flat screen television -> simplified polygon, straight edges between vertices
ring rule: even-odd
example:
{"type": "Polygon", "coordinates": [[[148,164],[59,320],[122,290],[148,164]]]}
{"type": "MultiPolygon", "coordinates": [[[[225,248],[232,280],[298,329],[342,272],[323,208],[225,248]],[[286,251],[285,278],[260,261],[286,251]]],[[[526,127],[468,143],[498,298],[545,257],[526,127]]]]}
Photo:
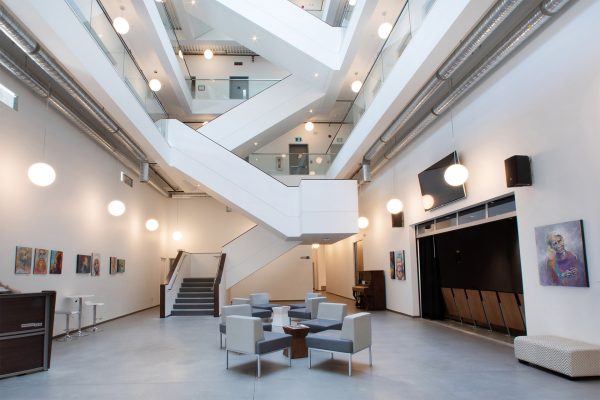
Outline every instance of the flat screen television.
{"type": "Polygon", "coordinates": [[[458,162],[457,152],[453,152],[428,168],[422,172],[418,174],[418,177],[425,210],[431,210],[442,206],[452,202],[466,197],[466,190],[464,184],[459,186],[450,186],[444,179],[444,173],[447,167],[458,162]]]}

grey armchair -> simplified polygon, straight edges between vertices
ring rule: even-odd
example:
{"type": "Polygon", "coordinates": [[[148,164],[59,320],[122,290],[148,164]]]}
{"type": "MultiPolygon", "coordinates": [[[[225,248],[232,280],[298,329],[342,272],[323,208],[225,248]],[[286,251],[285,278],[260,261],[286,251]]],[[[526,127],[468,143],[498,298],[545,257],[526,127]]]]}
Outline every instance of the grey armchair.
{"type": "Polygon", "coordinates": [[[270,298],[269,293],[264,292],[262,293],[253,293],[249,295],[250,303],[253,308],[265,309],[271,311],[273,307],[281,306],[277,304],[270,303],[270,298]]]}
{"type": "MultiPolygon", "coordinates": [[[[252,308],[252,316],[254,317],[265,318],[270,318],[272,313],[270,309],[252,308]]],[[[233,298],[231,301],[232,305],[249,304],[251,304],[250,299],[248,298],[233,298]]]]}
{"type": "Polygon", "coordinates": [[[338,330],[342,328],[343,319],[347,314],[347,305],[340,303],[329,303],[323,302],[318,304],[318,310],[316,318],[300,322],[309,327],[311,333],[316,333],[321,331],[335,329],[333,330],[338,330]]]}
{"type": "MultiPolygon", "coordinates": [[[[263,331],[260,318],[234,315],[226,318],[226,327],[228,334],[228,338],[226,344],[226,368],[229,369],[229,352],[251,354],[257,356],[257,376],[261,377],[261,355],[288,348],[288,352],[291,352],[292,336],[284,333],[268,332],[263,331]]],[[[291,368],[291,357],[288,364],[291,368]]]]}
{"type": "Polygon", "coordinates": [[[352,373],[352,355],[364,349],[369,349],[369,365],[372,366],[371,335],[371,314],[363,312],[347,316],[344,318],[341,332],[333,331],[325,331],[309,335],[305,338],[309,353],[309,369],[312,365],[312,350],[330,352],[333,358],[333,353],[344,353],[349,354],[348,365],[348,373],[350,377],[352,373]]]}
{"type": "MultiPolygon", "coordinates": [[[[223,335],[226,335],[226,317],[234,315],[245,316],[252,317],[252,307],[248,304],[236,304],[238,305],[223,306],[221,310],[221,321],[219,325],[220,339],[220,348],[223,349],[223,335]]],[[[269,323],[262,323],[263,330],[270,331],[272,330],[272,325],[269,323]]]]}
{"type": "Polygon", "coordinates": [[[301,303],[289,304],[290,309],[307,308],[308,308],[308,302],[307,304],[308,299],[318,297],[322,297],[320,293],[309,292],[305,294],[305,299],[304,303],[301,303]]]}
{"type": "Polygon", "coordinates": [[[309,320],[313,318],[317,318],[319,304],[324,302],[328,299],[325,297],[314,297],[306,299],[306,307],[302,308],[290,309],[288,312],[288,316],[291,318],[298,319],[309,320]]]}

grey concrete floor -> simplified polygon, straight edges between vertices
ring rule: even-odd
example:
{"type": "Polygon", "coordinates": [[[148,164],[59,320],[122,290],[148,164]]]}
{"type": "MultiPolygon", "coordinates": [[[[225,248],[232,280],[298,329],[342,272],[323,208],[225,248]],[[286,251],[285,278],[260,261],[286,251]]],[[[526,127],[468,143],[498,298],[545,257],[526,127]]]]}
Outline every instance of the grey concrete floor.
{"type": "Polygon", "coordinates": [[[225,350],[219,350],[218,319],[210,317],[174,317],[160,320],[157,308],[103,324],[101,332],[66,343],[54,341],[50,371],[0,380],[0,399],[195,399],[303,399],[318,398],[341,399],[488,399],[504,398],[527,399],[600,399],[600,380],[574,382],[518,363],[510,346],[448,328],[442,325],[385,311],[373,312],[373,367],[368,366],[368,351],[359,352],[353,359],[353,377],[347,377],[347,357],[340,355],[331,360],[326,353],[313,352],[313,368],[308,370],[307,359],[293,359],[291,369],[287,365],[287,359],[279,352],[266,355],[263,360],[263,377],[256,379],[254,357],[234,355],[230,356],[230,370],[225,370],[225,350]]]}

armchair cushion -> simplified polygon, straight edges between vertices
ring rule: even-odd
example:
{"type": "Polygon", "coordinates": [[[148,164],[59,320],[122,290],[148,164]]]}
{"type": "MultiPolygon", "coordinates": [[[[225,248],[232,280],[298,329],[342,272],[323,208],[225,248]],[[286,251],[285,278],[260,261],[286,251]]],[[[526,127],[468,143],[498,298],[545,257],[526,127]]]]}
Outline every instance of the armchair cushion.
{"type": "Polygon", "coordinates": [[[272,313],[273,312],[269,309],[253,308],[251,314],[253,317],[264,318],[270,318],[272,313]]]}
{"type": "Polygon", "coordinates": [[[332,329],[341,329],[343,320],[347,312],[347,305],[340,303],[330,303],[322,302],[318,304],[318,309],[317,318],[301,322],[310,328],[310,332],[314,333],[332,329]]]}
{"type": "Polygon", "coordinates": [[[352,340],[344,339],[339,339],[339,331],[328,330],[317,333],[311,333],[306,337],[306,341],[307,347],[312,348],[325,350],[330,351],[346,353],[353,353],[353,344],[352,340]],[[330,332],[335,332],[335,337],[326,334],[330,332]]]}
{"type": "Polygon", "coordinates": [[[306,308],[300,308],[288,311],[288,316],[291,318],[308,319],[315,318],[318,312],[319,304],[324,302],[328,299],[325,297],[310,297],[312,298],[307,298],[306,303],[306,308]]]}
{"type": "Polygon", "coordinates": [[[342,322],[333,320],[317,319],[311,319],[313,320],[302,321],[302,324],[309,327],[311,333],[315,333],[327,330],[340,330],[342,327],[342,322]]]}
{"type": "Polygon", "coordinates": [[[264,339],[256,342],[255,350],[256,354],[264,354],[283,349],[291,346],[292,339],[291,335],[282,333],[274,332],[264,332],[264,339]]]}

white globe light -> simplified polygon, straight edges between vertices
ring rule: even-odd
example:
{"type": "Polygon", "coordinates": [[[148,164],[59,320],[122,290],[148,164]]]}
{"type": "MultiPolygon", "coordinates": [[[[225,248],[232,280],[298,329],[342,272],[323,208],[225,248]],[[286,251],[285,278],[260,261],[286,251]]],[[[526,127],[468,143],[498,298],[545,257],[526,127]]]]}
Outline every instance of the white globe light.
{"type": "Polygon", "coordinates": [[[390,23],[386,22],[384,22],[379,26],[378,31],[378,36],[382,39],[387,39],[391,32],[393,27],[390,23]]]}
{"type": "Polygon", "coordinates": [[[174,240],[178,241],[182,239],[183,236],[181,232],[179,231],[174,231],[172,235],[173,240],[174,240]]]}
{"type": "Polygon", "coordinates": [[[309,121],[305,123],[305,127],[304,125],[306,131],[310,132],[314,130],[314,124],[311,122],[309,121]]]}
{"type": "Polygon", "coordinates": [[[369,222],[368,218],[364,217],[359,217],[358,220],[358,226],[360,229],[364,229],[368,227],[369,223],[369,222]]]}
{"type": "Polygon", "coordinates": [[[52,166],[48,164],[44,163],[33,163],[29,168],[27,173],[30,181],[36,185],[44,187],[52,184],[55,180],[56,174],[52,166]]]}
{"type": "Polygon", "coordinates": [[[205,59],[209,60],[212,59],[214,54],[212,50],[210,49],[206,49],[203,54],[205,58],[205,59]]]}
{"type": "Polygon", "coordinates": [[[315,158],[315,162],[318,164],[321,164],[323,162],[323,158],[319,156],[315,158]]]}
{"type": "Polygon", "coordinates": [[[403,210],[403,204],[401,200],[397,199],[393,199],[389,200],[386,205],[387,210],[392,214],[397,214],[403,210]]]}
{"type": "Polygon", "coordinates": [[[159,222],[155,219],[148,219],[145,224],[146,229],[149,231],[153,232],[157,230],[159,226],[159,222]]]}
{"type": "Polygon", "coordinates": [[[468,169],[464,166],[460,164],[454,164],[449,166],[444,173],[444,178],[447,183],[452,186],[459,186],[463,184],[467,181],[469,174],[468,169]]]}
{"type": "Polygon", "coordinates": [[[351,6],[355,6],[356,5],[356,1],[358,0],[348,0],[348,4],[351,6]]]}
{"type": "Polygon", "coordinates": [[[320,244],[318,243],[314,243],[313,245],[312,243],[312,248],[314,249],[318,249],[320,246],[320,244]]]}
{"type": "Polygon", "coordinates": [[[118,17],[113,20],[113,26],[116,31],[120,34],[124,34],[128,33],[130,27],[128,22],[125,18],[121,17],[118,17]]]}
{"type": "Polygon", "coordinates": [[[354,93],[358,93],[362,87],[362,82],[359,80],[355,80],[351,85],[351,89],[354,93]]]}
{"type": "Polygon", "coordinates": [[[160,90],[162,86],[160,81],[158,79],[154,78],[149,81],[149,86],[152,91],[156,92],[160,90]]]}
{"type": "Polygon", "coordinates": [[[120,216],[124,214],[126,209],[125,204],[122,202],[118,200],[112,200],[108,205],[108,211],[111,215],[116,216],[120,216]]]}
{"type": "Polygon", "coordinates": [[[427,194],[422,197],[422,199],[423,205],[425,210],[428,210],[432,208],[434,204],[434,199],[432,195],[427,194]]]}

